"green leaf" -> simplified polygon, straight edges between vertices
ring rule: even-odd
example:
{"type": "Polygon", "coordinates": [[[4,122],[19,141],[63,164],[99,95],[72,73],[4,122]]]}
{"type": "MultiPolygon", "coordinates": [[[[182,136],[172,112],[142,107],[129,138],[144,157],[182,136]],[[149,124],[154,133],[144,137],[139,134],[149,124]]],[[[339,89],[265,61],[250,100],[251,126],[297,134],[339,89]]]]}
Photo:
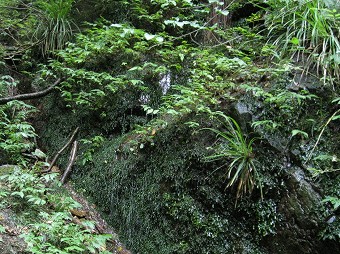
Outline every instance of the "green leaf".
{"type": "Polygon", "coordinates": [[[179,56],[182,63],[184,60],[184,56],[185,58],[184,54],[180,53],[179,56]]]}
{"type": "Polygon", "coordinates": [[[141,80],[130,80],[130,82],[134,85],[143,84],[145,83],[141,80]]]}
{"type": "Polygon", "coordinates": [[[340,115],[336,115],[334,116],[333,116],[331,120],[334,121],[338,119],[340,119],[340,115]]]}
{"type": "Polygon", "coordinates": [[[140,71],[144,69],[140,66],[136,66],[131,68],[130,67],[129,71],[140,71]]]}
{"type": "Polygon", "coordinates": [[[120,24],[112,24],[109,26],[119,28],[124,27],[120,24]]]}
{"type": "Polygon", "coordinates": [[[65,250],[70,252],[75,251],[81,253],[83,253],[85,249],[81,248],[77,246],[69,246],[71,247],[66,247],[65,250]]]}
{"type": "Polygon", "coordinates": [[[292,137],[293,137],[299,134],[300,135],[301,135],[306,138],[308,138],[308,134],[306,132],[299,130],[292,130],[291,134],[292,132],[292,137]]]}
{"type": "Polygon", "coordinates": [[[184,124],[189,126],[191,128],[196,128],[200,126],[200,124],[196,122],[190,121],[189,122],[185,122],[184,124]]]}
{"type": "Polygon", "coordinates": [[[35,149],[35,151],[31,154],[39,158],[40,159],[45,159],[47,157],[45,153],[44,153],[39,149],[35,149]]]}
{"type": "Polygon", "coordinates": [[[15,191],[17,192],[12,192],[12,194],[10,195],[14,196],[18,196],[22,198],[24,197],[24,193],[20,191],[15,191]]]}
{"type": "Polygon", "coordinates": [[[332,155],[326,154],[321,154],[319,155],[314,158],[313,159],[313,160],[326,161],[332,161],[333,157],[332,155]]]}
{"type": "Polygon", "coordinates": [[[178,115],[181,113],[173,109],[169,109],[169,111],[168,109],[166,113],[173,115],[178,115]]]}
{"type": "Polygon", "coordinates": [[[333,206],[334,210],[338,210],[337,209],[340,205],[340,199],[336,197],[331,196],[327,196],[326,198],[321,201],[324,202],[330,202],[333,206]]]}
{"type": "Polygon", "coordinates": [[[152,35],[152,34],[145,33],[144,36],[146,40],[151,40],[156,37],[156,35],[152,35]]]}
{"type": "Polygon", "coordinates": [[[340,104],[340,97],[337,98],[333,100],[332,99],[332,103],[335,103],[340,104]]]}
{"type": "Polygon", "coordinates": [[[297,37],[293,37],[290,41],[291,43],[295,45],[299,45],[299,39],[297,37]]]}
{"type": "Polygon", "coordinates": [[[236,58],[231,59],[236,62],[241,66],[247,66],[246,62],[245,62],[239,58],[235,57],[236,58]]]}
{"type": "Polygon", "coordinates": [[[160,36],[157,36],[156,39],[157,42],[162,43],[164,40],[164,38],[160,36]]]}
{"type": "Polygon", "coordinates": [[[217,13],[225,16],[228,16],[230,12],[227,10],[217,10],[217,13]]]}

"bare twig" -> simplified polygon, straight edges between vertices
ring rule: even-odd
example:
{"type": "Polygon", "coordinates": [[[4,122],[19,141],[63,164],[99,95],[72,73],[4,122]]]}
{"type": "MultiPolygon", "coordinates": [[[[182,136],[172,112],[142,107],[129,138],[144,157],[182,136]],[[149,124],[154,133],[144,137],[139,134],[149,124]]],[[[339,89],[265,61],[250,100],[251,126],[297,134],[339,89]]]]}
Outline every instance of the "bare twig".
{"type": "Polygon", "coordinates": [[[48,169],[42,172],[42,173],[46,173],[50,171],[56,162],[61,153],[73,142],[79,130],[79,127],[77,127],[74,131],[72,135],[68,141],[57,153],[54,157],[48,169]]]}
{"type": "Polygon", "coordinates": [[[2,105],[8,102],[15,100],[26,100],[40,98],[50,93],[55,87],[56,86],[61,83],[62,79],[59,78],[58,80],[53,83],[53,85],[42,91],[32,93],[24,94],[2,98],[0,98],[0,105],[2,105]]]}
{"type": "Polygon", "coordinates": [[[62,178],[61,179],[61,183],[65,183],[65,182],[71,171],[71,170],[76,158],[76,154],[78,146],[78,142],[74,140],[71,152],[71,154],[68,166],[67,167],[63,174],[62,178]]]}
{"type": "Polygon", "coordinates": [[[334,113],[333,114],[327,121],[325,125],[323,127],[318,137],[316,142],[311,151],[307,157],[307,158],[304,164],[305,164],[310,160],[312,155],[313,155],[314,151],[319,143],[321,138],[323,134],[323,133],[328,125],[333,119],[333,117],[337,115],[339,112],[340,114],[340,109],[338,110],[334,113]]]}

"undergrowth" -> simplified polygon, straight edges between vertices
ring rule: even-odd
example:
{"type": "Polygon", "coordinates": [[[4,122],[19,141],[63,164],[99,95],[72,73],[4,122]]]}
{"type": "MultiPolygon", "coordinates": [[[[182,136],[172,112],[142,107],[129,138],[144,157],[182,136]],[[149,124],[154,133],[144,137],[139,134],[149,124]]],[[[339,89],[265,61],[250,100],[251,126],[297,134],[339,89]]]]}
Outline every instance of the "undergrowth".
{"type": "Polygon", "coordinates": [[[0,195],[2,198],[0,205],[0,210],[9,209],[14,210],[22,227],[26,228],[21,233],[20,237],[24,239],[27,245],[27,252],[36,254],[51,253],[112,253],[106,250],[106,242],[113,237],[109,234],[98,234],[94,233],[95,226],[94,222],[86,220],[82,220],[80,224],[74,223],[70,210],[81,207],[81,205],[60,191],[61,185],[58,181],[58,174],[54,173],[41,176],[29,170],[20,168],[16,166],[6,166],[11,168],[11,172],[4,174],[0,172],[0,195]]]}
{"type": "MultiPolygon", "coordinates": [[[[317,71],[338,90],[338,14],[316,1],[256,1],[268,6],[266,15],[260,12],[232,25],[216,23],[210,27],[210,21],[235,19],[238,8],[250,7],[242,1],[232,1],[234,10],[220,1],[163,0],[155,1],[99,1],[94,6],[105,6],[114,2],[121,8],[122,21],[113,14],[89,24],[66,45],[72,34],[70,17],[73,1],[67,0],[60,24],[57,17],[49,14],[58,13],[57,0],[40,6],[46,19],[41,22],[42,31],[34,33],[42,40],[41,51],[60,49],[49,56],[53,58],[39,66],[31,76],[48,80],[60,76],[66,78],[58,87],[58,95],[45,99],[40,106],[45,110],[37,121],[41,139],[51,154],[63,145],[65,137],[76,127],[81,126],[80,134],[82,141],[74,168],[72,180],[90,196],[133,249],[142,253],[263,253],[261,241],[280,233],[281,210],[285,210],[281,201],[290,194],[286,190],[299,191],[286,183],[292,166],[303,167],[301,161],[315,144],[318,132],[322,139],[314,152],[321,152],[321,141],[331,140],[337,143],[338,105],[318,107],[325,101],[329,101],[328,90],[331,86],[321,86],[317,79],[315,87],[301,84],[295,78],[301,75],[301,70],[284,57],[305,57],[306,72],[317,71]],[[224,128],[213,117],[220,110],[227,115],[224,128]],[[258,17],[265,29],[260,33],[252,27],[258,17]],[[60,38],[54,38],[50,31],[61,31],[60,38]],[[235,188],[239,206],[234,208],[235,188]],[[211,132],[198,132],[207,127],[211,132]],[[252,131],[259,140],[251,139],[252,131]],[[269,35],[272,43],[265,43],[269,35]],[[217,142],[214,133],[221,139],[217,142]],[[212,156],[209,147],[214,147],[212,156]],[[225,175],[228,179],[226,190],[225,175]]],[[[75,203],[62,199],[67,205],[46,211],[46,205],[57,202],[59,197],[51,194],[42,177],[28,171],[15,171],[14,176],[6,175],[3,179],[10,189],[0,193],[11,200],[17,209],[27,209],[43,222],[33,220],[25,238],[36,253],[47,250],[53,253],[58,251],[85,252],[97,251],[107,237],[91,235],[92,224],[78,226],[71,223],[68,210],[75,203]]],[[[23,154],[29,154],[33,148],[34,130],[27,119],[34,109],[23,103],[13,102],[0,107],[0,157],[5,161],[27,165],[23,154]]],[[[333,212],[338,203],[337,187],[325,189],[331,195],[324,202],[333,212]]],[[[327,162],[321,161],[319,170],[331,178],[322,168],[338,169],[336,155],[333,151],[327,162]]],[[[11,78],[3,77],[0,86],[1,96],[7,96],[15,84],[11,78]]],[[[332,239],[337,232],[333,224],[325,230],[324,238],[332,239]]],[[[283,233],[294,233],[299,229],[283,227],[283,233]]],[[[294,221],[296,213],[287,209],[294,221]]],[[[60,159],[62,166],[67,159],[66,155],[60,159]]],[[[31,24],[39,24],[39,20],[31,20],[31,24]]],[[[17,27],[7,20],[10,27],[17,27]]],[[[320,222],[318,229],[325,226],[320,222]]]]}

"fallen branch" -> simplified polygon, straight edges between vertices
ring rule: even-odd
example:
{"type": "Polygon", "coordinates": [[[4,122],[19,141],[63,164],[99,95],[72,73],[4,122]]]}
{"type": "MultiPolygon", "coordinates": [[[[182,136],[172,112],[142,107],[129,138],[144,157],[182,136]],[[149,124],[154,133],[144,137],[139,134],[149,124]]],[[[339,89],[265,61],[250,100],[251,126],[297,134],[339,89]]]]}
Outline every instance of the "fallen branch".
{"type": "Polygon", "coordinates": [[[56,86],[61,83],[62,79],[59,78],[58,80],[54,82],[51,86],[44,90],[36,92],[25,94],[19,94],[19,95],[2,98],[0,98],[0,105],[6,104],[8,102],[15,100],[21,100],[19,101],[26,100],[40,98],[50,93],[55,87],[56,86]]]}
{"type": "Polygon", "coordinates": [[[48,169],[41,172],[42,173],[46,173],[50,172],[52,168],[56,162],[61,153],[73,142],[79,130],[79,127],[77,127],[74,131],[67,143],[60,149],[54,157],[48,169]]]}
{"type": "Polygon", "coordinates": [[[71,171],[71,170],[76,158],[76,154],[78,146],[78,142],[74,140],[71,152],[71,154],[68,166],[67,167],[63,174],[62,178],[61,179],[61,183],[65,183],[65,182],[71,171]]]}

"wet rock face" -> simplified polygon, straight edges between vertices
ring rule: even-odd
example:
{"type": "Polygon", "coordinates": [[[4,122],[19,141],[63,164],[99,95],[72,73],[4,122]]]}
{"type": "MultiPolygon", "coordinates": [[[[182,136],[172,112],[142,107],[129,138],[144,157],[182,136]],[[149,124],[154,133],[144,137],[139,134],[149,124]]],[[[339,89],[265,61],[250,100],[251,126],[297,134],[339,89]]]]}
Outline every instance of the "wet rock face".
{"type": "Polygon", "coordinates": [[[234,107],[238,117],[239,118],[242,125],[246,125],[246,123],[248,123],[252,121],[252,116],[251,107],[247,104],[245,102],[239,101],[235,104],[235,107],[234,107]]]}
{"type": "Polygon", "coordinates": [[[287,193],[282,200],[280,209],[286,218],[287,224],[287,228],[281,231],[282,237],[279,241],[285,240],[286,244],[283,245],[286,253],[318,253],[315,245],[317,241],[315,241],[318,237],[319,227],[320,227],[318,222],[322,220],[318,215],[317,210],[321,203],[321,197],[305,179],[305,176],[302,170],[298,168],[293,168],[291,172],[288,173],[287,186],[287,193]]]}
{"type": "Polygon", "coordinates": [[[285,217],[283,225],[277,230],[277,234],[269,238],[266,243],[272,253],[282,253],[286,254],[303,253],[315,254],[320,253],[334,253],[334,246],[330,246],[325,242],[320,240],[319,233],[322,226],[323,220],[320,214],[321,206],[321,196],[306,179],[303,170],[299,168],[293,168],[287,173],[288,177],[286,182],[287,190],[279,205],[279,212],[285,217]]]}
{"type": "MultiPolygon", "coordinates": [[[[322,201],[323,197],[306,176],[304,171],[301,167],[301,163],[303,154],[298,151],[291,150],[294,146],[293,142],[288,135],[286,137],[279,132],[268,133],[265,129],[261,128],[254,129],[249,126],[249,122],[253,122],[260,119],[261,111],[264,108],[252,101],[241,100],[236,102],[233,106],[235,117],[244,131],[255,131],[261,137],[263,142],[269,145],[269,149],[277,151],[277,159],[284,162],[281,167],[285,189],[282,194],[277,194],[278,206],[278,212],[283,216],[280,227],[277,227],[275,235],[268,236],[264,238],[262,244],[268,249],[269,253],[296,254],[306,253],[310,254],[339,253],[340,245],[334,242],[324,241],[320,238],[320,233],[325,226],[326,221],[322,214],[324,207],[322,201]]],[[[305,82],[306,87],[310,90],[315,89],[305,82]]]]}
{"type": "Polygon", "coordinates": [[[291,172],[288,173],[287,188],[288,186],[289,194],[283,199],[286,199],[287,207],[285,208],[290,210],[290,214],[294,215],[299,226],[303,228],[308,228],[317,226],[315,220],[321,219],[316,217],[314,221],[313,219],[314,211],[317,209],[321,202],[321,196],[313,188],[310,183],[305,180],[305,174],[301,169],[297,168],[293,168],[291,172]]]}

